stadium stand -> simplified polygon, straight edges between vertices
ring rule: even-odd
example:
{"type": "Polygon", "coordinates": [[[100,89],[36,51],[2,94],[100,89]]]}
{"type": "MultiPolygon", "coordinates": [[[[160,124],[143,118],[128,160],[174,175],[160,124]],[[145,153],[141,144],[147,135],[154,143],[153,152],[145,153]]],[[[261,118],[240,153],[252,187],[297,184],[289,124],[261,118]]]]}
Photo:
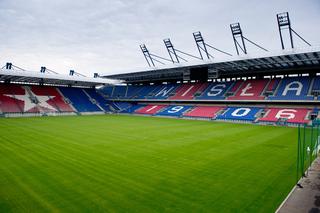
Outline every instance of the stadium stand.
{"type": "Polygon", "coordinates": [[[148,105],[135,111],[135,113],[140,114],[146,114],[151,115],[155,114],[166,107],[168,106],[166,105],[148,105]]]}
{"type": "Polygon", "coordinates": [[[48,97],[48,100],[46,102],[51,106],[55,108],[55,110],[53,110],[49,108],[42,107],[42,110],[46,112],[56,111],[63,112],[71,112],[75,111],[64,101],[64,99],[60,93],[54,87],[42,86],[32,86],[31,89],[33,96],[34,94],[39,101],[40,97],[45,97],[45,100],[47,99],[46,97],[48,97]]]}
{"type": "Polygon", "coordinates": [[[162,111],[161,111],[157,113],[156,114],[156,115],[163,116],[171,116],[180,117],[186,112],[190,109],[192,108],[192,106],[178,105],[172,105],[174,106],[169,106],[162,111]]]}
{"type": "Polygon", "coordinates": [[[184,84],[180,86],[179,87],[176,92],[175,95],[171,96],[170,99],[175,100],[188,100],[193,99],[197,91],[203,87],[203,84],[201,83],[196,83],[194,84],[184,84]]]}
{"type": "Polygon", "coordinates": [[[274,79],[271,79],[266,89],[266,92],[273,94],[274,94],[275,90],[277,87],[280,81],[280,79],[276,78],[272,78],[274,79]]]}
{"type": "Polygon", "coordinates": [[[219,115],[218,115],[216,119],[223,120],[237,120],[252,121],[256,120],[258,112],[262,110],[262,108],[256,107],[228,107],[225,111],[225,112],[219,115]]]}
{"type": "Polygon", "coordinates": [[[312,78],[308,77],[294,77],[290,78],[283,78],[280,83],[278,90],[274,96],[270,96],[268,100],[312,100],[313,98],[312,96],[308,94],[309,89],[312,78]]]}
{"type": "Polygon", "coordinates": [[[225,96],[224,96],[226,92],[233,84],[233,82],[215,82],[217,83],[212,83],[208,85],[206,89],[202,92],[202,94],[195,98],[198,100],[220,100],[225,99],[225,96]]]}
{"type": "Polygon", "coordinates": [[[108,112],[109,110],[110,112],[110,101],[109,101],[102,97],[102,95],[101,95],[96,91],[98,90],[92,89],[83,89],[85,93],[87,93],[88,97],[89,95],[91,99],[93,99],[92,101],[97,103],[103,110],[108,112]]]}
{"type": "Polygon", "coordinates": [[[311,109],[303,108],[268,108],[267,110],[266,108],[266,112],[265,116],[259,119],[259,122],[277,122],[281,120],[281,119],[287,121],[285,122],[294,123],[307,123],[310,121],[307,117],[308,114],[312,111],[311,109]]]}
{"type": "Polygon", "coordinates": [[[115,98],[119,98],[117,99],[121,98],[124,98],[126,94],[127,88],[127,86],[116,86],[113,88],[112,97],[115,98]]]}
{"type": "Polygon", "coordinates": [[[265,79],[260,79],[258,80],[248,80],[242,83],[236,91],[234,95],[227,98],[229,100],[261,100],[266,98],[262,95],[262,94],[269,80],[265,79]]]}
{"type": "Polygon", "coordinates": [[[146,86],[141,86],[140,90],[139,90],[130,98],[135,99],[145,99],[148,94],[150,94],[155,88],[155,86],[148,85],[146,86]]]}
{"type": "Polygon", "coordinates": [[[168,84],[164,85],[156,86],[154,90],[147,96],[144,98],[153,99],[167,99],[178,87],[178,85],[176,84],[168,84]]]}
{"type": "Polygon", "coordinates": [[[15,113],[24,112],[24,101],[16,98],[19,96],[21,97],[25,95],[25,91],[21,86],[9,84],[0,84],[0,107],[2,112],[9,113],[15,113]]]}
{"type": "Polygon", "coordinates": [[[102,110],[96,104],[91,102],[90,98],[82,89],[76,88],[65,87],[62,87],[58,88],[64,96],[70,100],[74,108],[76,108],[77,111],[82,112],[101,112],[102,110]]]}
{"type": "Polygon", "coordinates": [[[208,118],[215,118],[217,113],[226,107],[218,106],[196,106],[190,111],[184,114],[184,117],[191,117],[208,118]]]}
{"type": "Polygon", "coordinates": [[[103,95],[107,98],[112,98],[112,95],[114,87],[112,86],[106,86],[101,89],[101,93],[103,93],[103,95]]]}

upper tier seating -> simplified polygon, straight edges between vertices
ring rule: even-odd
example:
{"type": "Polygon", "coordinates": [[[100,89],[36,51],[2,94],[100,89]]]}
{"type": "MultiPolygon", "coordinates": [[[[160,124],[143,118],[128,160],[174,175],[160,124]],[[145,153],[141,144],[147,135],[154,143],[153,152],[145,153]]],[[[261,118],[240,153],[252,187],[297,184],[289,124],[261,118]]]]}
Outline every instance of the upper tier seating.
{"type": "Polygon", "coordinates": [[[126,93],[127,89],[127,86],[115,86],[113,90],[112,97],[113,98],[120,98],[118,99],[122,98],[125,98],[126,93]]]}
{"type": "Polygon", "coordinates": [[[178,117],[182,116],[185,112],[192,108],[192,106],[182,106],[172,105],[174,106],[169,106],[165,109],[164,110],[157,113],[156,115],[165,116],[174,116],[178,117]]]}
{"type": "Polygon", "coordinates": [[[23,112],[24,110],[24,102],[20,97],[18,100],[16,96],[21,97],[27,93],[25,91],[21,86],[9,84],[0,84],[0,110],[3,112],[9,113],[12,112],[23,112]]]}
{"type": "Polygon", "coordinates": [[[147,114],[152,115],[158,112],[162,109],[168,106],[166,105],[148,105],[146,106],[141,108],[135,111],[135,113],[142,114],[147,114]]]}
{"type": "Polygon", "coordinates": [[[250,80],[244,81],[235,93],[234,96],[231,96],[226,99],[231,100],[262,100],[266,98],[263,95],[262,97],[262,93],[266,87],[266,86],[269,81],[268,79],[262,79],[256,80],[250,80]]]}
{"type": "Polygon", "coordinates": [[[214,83],[210,83],[200,96],[196,97],[197,100],[221,100],[225,99],[225,94],[229,89],[233,83],[231,82],[216,82],[214,83]]]}
{"type": "Polygon", "coordinates": [[[303,108],[268,108],[270,109],[266,109],[266,113],[265,116],[259,119],[259,122],[276,122],[280,119],[287,119],[287,122],[290,123],[307,123],[310,121],[305,117],[309,114],[308,113],[312,111],[311,109],[303,108]]]}
{"type": "MultiPolygon", "coordinates": [[[[314,92],[320,92],[320,76],[316,76],[314,79],[312,90],[314,92]]],[[[319,97],[318,98],[319,100],[319,97]]]]}
{"type": "Polygon", "coordinates": [[[262,110],[262,108],[254,107],[228,107],[224,113],[219,115],[218,115],[216,119],[229,120],[239,120],[252,121],[256,120],[256,116],[258,112],[262,110]]]}
{"type": "Polygon", "coordinates": [[[216,117],[216,113],[223,109],[225,107],[219,106],[196,106],[190,111],[184,114],[185,117],[193,117],[210,118],[214,118],[216,117]]]}
{"type": "Polygon", "coordinates": [[[175,95],[170,97],[169,99],[176,100],[188,100],[193,99],[196,92],[203,87],[203,84],[201,83],[195,83],[193,84],[184,84],[177,88],[175,95]]]}
{"type": "Polygon", "coordinates": [[[148,99],[167,99],[178,87],[178,85],[176,84],[167,84],[163,85],[160,85],[156,86],[154,90],[145,97],[148,99]]]}
{"type": "Polygon", "coordinates": [[[134,99],[145,99],[148,94],[150,94],[155,88],[155,86],[153,85],[147,85],[145,86],[140,86],[140,89],[135,91],[135,93],[129,98],[134,99]]]}
{"type": "Polygon", "coordinates": [[[193,99],[198,100],[262,100],[266,99],[265,93],[268,97],[267,100],[314,100],[312,91],[320,91],[320,78],[318,75],[314,80],[314,82],[309,91],[309,88],[312,82],[312,77],[288,77],[281,79],[277,78],[271,79],[262,79],[240,80],[229,82],[199,83],[173,84],[175,83],[156,85],[134,86],[112,86],[114,87],[107,86],[102,89],[103,94],[110,99],[157,99],[161,100],[165,99],[176,100],[189,100],[193,99]]]}
{"type": "Polygon", "coordinates": [[[142,86],[127,86],[127,91],[125,95],[125,96],[126,99],[130,99],[134,97],[136,94],[140,92],[140,90],[144,87],[142,86]]]}
{"type": "Polygon", "coordinates": [[[274,79],[271,79],[266,89],[266,92],[271,92],[273,93],[277,87],[280,81],[280,79],[276,78],[272,78],[274,79]]]}
{"type": "Polygon", "coordinates": [[[31,90],[33,94],[37,99],[39,101],[46,101],[47,104],[40,104],[41,110],[44,112],[51,112],[55,111],[64,112],[73,112],[74,110],[70,105],[65,102],[64,99],[61,94],[57,91],[55,87],[43,86],[33,86],[32,85],[31,90]]]}
{"type": "Polygon", "coordinates": [[[309,86],[310,86],[311,78],[309,77],[293,77],[291,78],[283,78],[281,82],[277,92],[274,96],[269,96],[268,100],[312,100],[313,98],[312,96],[308,96],[309,86]]]}
{"type": "Polygon", "coordinates": [[[60,87],[59,89],[64,96],[69,99],[74,107],[80,112],[97,112],[102,111],[97,105],[91,102],[88,96],[83,90],[78,88],[64,87],[60,87]]]}
{"type": "Polygon", "coordinates": [[[238,90],[241,86],[243,82],[243,80],[238,80],[234,82],[233,83],[228,91],[232,94],[234,95],[238,90]]]}
{"type": "Polygon", "coordinates": [[[102,88],[101,91],[106,98],[111,98],[112,96],[113,91],[114,87],[115,86],[106,86],[102,88]]]}

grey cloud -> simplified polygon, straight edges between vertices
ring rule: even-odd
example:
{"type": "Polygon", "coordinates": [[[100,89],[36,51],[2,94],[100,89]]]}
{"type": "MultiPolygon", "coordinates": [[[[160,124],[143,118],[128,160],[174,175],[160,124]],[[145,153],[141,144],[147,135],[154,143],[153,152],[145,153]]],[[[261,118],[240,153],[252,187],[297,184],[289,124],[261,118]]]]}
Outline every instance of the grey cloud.
{"type": "MultiPolygon", "coordinates": [[[[211,0],[190,1],[148,0],[99,0],[95,1],[83,0],[52,0],[0,0],[0,26],[2,30],[0,34],[0,63],[11,61],[23,67],[37,71],[43,65],[62,73],[67,73],[69,69],[75,69],[80,72],[91,76],[94,72],[105,73],[114,73],[139,67],[147,67],[138,45],[145,42],[150,50],[167,57],[162,40],[169,36],[176,47],[192,53],[198,54],[192,36],[192,32],[200,30],[208,43],[225,50],[234,53],[229,24],[237,21],[241,23],[245,35],[260,44],[271,50],[280,50],[279,41],[275,18],[275,13],[289,11],[292,19],[294,28],[313,44],[319,44],[319,27],[312,28],[312,25],[319,26],[320,14],[320,4],[318,0],[273,0],[267,1],[251,0],[245,1],[227,0],[223,1],[211,0]]],[[[249,52],[259,51],[248,45],[249,52]]],[[[298,41],[296,45],[304,45],[298,41]]],[[[218,58],[219,54],[213,52],[218,58]]]]}

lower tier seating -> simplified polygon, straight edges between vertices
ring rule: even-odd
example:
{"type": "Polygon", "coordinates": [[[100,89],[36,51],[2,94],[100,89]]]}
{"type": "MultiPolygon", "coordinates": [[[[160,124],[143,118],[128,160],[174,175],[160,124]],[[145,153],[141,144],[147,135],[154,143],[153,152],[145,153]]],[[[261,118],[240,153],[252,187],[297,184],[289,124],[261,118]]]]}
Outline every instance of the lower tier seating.
{"type": "Polygon", "coordinates": [[[217,116],[217,119],[226,120],[239,120],[252,121],[256,120],[256,116],[259,111],[263,109],[262,108],[256,107],[228,107],[225,111],[225,112],[220,115],[217,116]]]}
{"type": "Polygon", "coordinates": [[[48,105],[47,105],[49,108],[42,107],[42,110],[46,112],[56,111],[63,112],[71,112],[75,111],[70,107],[70,105],[65,102],[62,96],[54,87],[42,86],[32,86],[31,89],[32,93],[37,97],[45,97],[45,99],[48,105]]]}
{"type": "MultiPolygon", "coordinates": [[[[251,122],[270,123],[282,124],[283,122],[296,125],[308,123],[313,119],[319,117],[319,108],[315,107],[304,108],[294,107],[285,107],[277,106],[271,107],[235,106],[218,105],[218,106],[207,104],[202,105],[198,103],[190,105],[183,104],[179,105],[167,103],[149,104],[124,101],[113,101],[104,97],[95,89],[81,88],[58,87],[8,84],[0,84],[0,114],[11,113],[33,113],[88,112],[101,112],[128,113],[163,116],[205,118],[210,119],[251,122]]],[[[156,94],[168,96],[168,90],[177,92],[181,96],[181,91],[187,91],[186,88],[194,88],[190,87],[176,89],[177,85],[173,85],[162,86],[158,85],[156,93],[149,94],[156,98],[156,94]]],[[[207,93],[216,92],[216,88],[206,91],[207,93]]],[[[241,87],[246,86],[242,81],[241,87]]],[[[240,93],[235,90],[235,95],[240,93]]],[[[130,91],[131,96],[135,91],[130,91]]],[[[273,85],[268,89],[274,89],[273,85]]],[[[261,89],[256,94],[260,94],[261,89]]],[[[265,88],[269,86],[264,84],[265,88]]],[[[133,90],[137,91],[137,87],[133,90]]]]}
{"type": "Polygon", "coordinates": [[[25,91],[21,86],[16,85],[0,84],[0,108],[2,112],[11,113],[15,113],[24,112],[24,101],[17,98],[20,96],[24,96],[26,92],[25,91]]]}
{"type": "Polygon", "coordinates": [[[61,87],[59,89],[64,96],[69,99],[74,107],[80,112],[97,112],[102,111],[98,106],[90,101],[90,97],[81,89],[77,88],[61,87]]]}
{"type": "Polygon", "coordinates": [[[307,123],[310,121],[307,117],[308,113],[309,113],[313,110],[309,109],[303,108],[268,108],[267,110],[266,108],[266,112],[265,116],[259,119],[260,122],[277,122],[283,120],[290,123],[307,123]]]}
{"type": "Polygon", "coordinates": [[[165,108],[166,107],[168,106],[166,105],[148,105],[146,106],[141,108],[135,111],[135,113],[142,114],[147,114],[152,115],[160,111],[160,110],[165,108]]]}
{"type": "Polygon", "coordinates": [[[109,108],[110,102],[111,101],[109,101],[104,98],[94,89],[84,89],[85,92],[93,99],[98,103],[100,107],[102,107],[104,111],[110,111],[110,106],[109,108]]]}
{"type": "Polygon", "coordinates": [[[184,114],[185,117],[193,117],[210,118],[215,118],[217,112],[218,112],[224,108],[225,107],[219,106],[196,106],[190,111],[184,114]]]}
{"type": "Polygon", "coordinates": [[[161,111],[155,115],[166,116],[172,116],[179,117],[183,115],[186,111],[192,108],[192,106],[176,105],[172,105],[174,106],[169,106],[162,111],[161,111]]]}

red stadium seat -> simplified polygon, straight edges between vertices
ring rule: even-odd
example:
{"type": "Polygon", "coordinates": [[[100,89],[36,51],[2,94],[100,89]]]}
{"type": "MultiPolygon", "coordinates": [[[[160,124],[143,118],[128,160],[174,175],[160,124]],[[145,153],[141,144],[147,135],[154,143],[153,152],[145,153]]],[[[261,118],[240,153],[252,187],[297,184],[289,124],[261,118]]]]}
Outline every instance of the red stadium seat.
{"type": "Polygon", "coordinates": [[[47,96],[51,98],[47,101],[48,104],[56,110],[53,110],[49,108],[43,108],[42,106],[42,110],[46,112],[56,111],[67,112],[72,112],[74,111],[70,105],[66,103],[65,102],[62,96],[57,90],[57,89],[53,87],[49,87],[45,86],[43,87],[37,86],[33,86],[32,85],[31,90],[36,96],[47,96]]]}
{"type": "Polygon", "coordinates": [[[175,95],[170,97],[169,99],[176,100],[188,100],[193,99],[196,92],[201,89],[203,90],[205,89],[203,84],[201,83],[196,83],[194,84],[186,84],[182,85],[178,88],[176,93],[175,95]]]}
{"type": "Polygon", "coordinates": [[[265,99],[265,97],[261,95],[266,86],[269,80],[267,79],[260,79],[258,80],[250,80],[244,81],[234,95],[235,96],[232,96],[228,97],[228,100],[260,100],[265,99]]]}
{"type": "Polygon", "coordinates": [[[11,112],[22,112],[24,107],[24,102],[15,98],[15,95],[25,95],[25,90],[20,86],[16,85],[0,84],[0,108],[2,112],[10,113],[11,112]]]}
{"type": "Polygon", "coordinates": [[[311,109],[301,108],[268,108],[265,116],[264,117],[259,119],[260,122],[276,122],[280,119],[287,119],[287,122],[292,123],[307,123],[310,121],[305,117],[309,114],[308,113],[312,111],[311,109]]]}
{"type": "Polygon", "coordinates": [[[151,115],[156,113],[162,109],[168,106],[166,105],[150,105],[146,106],[135,111],[135,113],[142,114],[147,114],[151,115]]]}
{"type": "Polygon", "coordinates": [[[185,114],[184,115],[184,116],[189,117],[198,117],[209,118],[213,118],[215,117],[217,112],[224,108],[225,107],[219,106],[197,106],[190,111],[185,114]]]}

